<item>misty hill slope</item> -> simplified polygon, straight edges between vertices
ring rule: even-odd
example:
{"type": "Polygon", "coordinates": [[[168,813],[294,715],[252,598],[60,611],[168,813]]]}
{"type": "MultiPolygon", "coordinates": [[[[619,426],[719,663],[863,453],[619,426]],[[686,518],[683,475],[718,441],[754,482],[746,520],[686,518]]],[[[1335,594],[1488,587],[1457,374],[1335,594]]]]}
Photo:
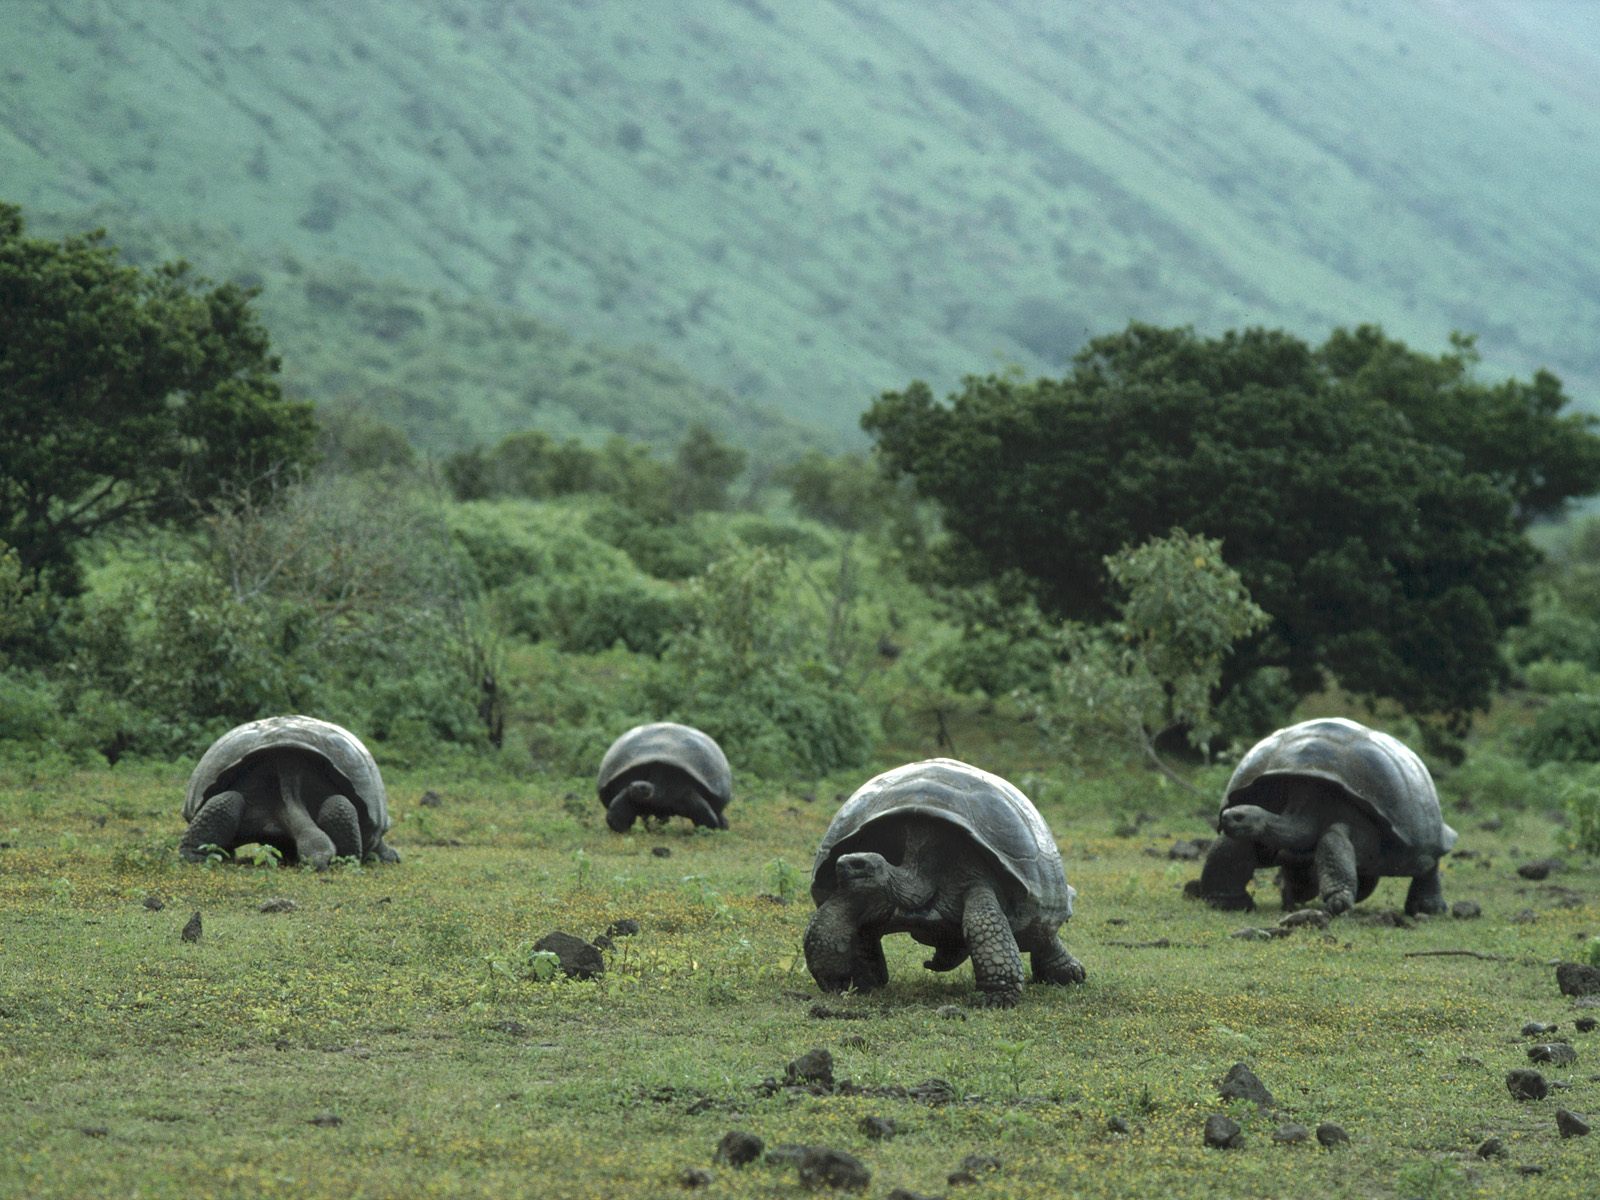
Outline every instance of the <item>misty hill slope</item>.
{"type": "Polygon", "coordinates": [[[1137,319],[1218,329],[1261,322],[1320,338],[1332,325],[1374,320],[1423,349],[1439,350],[1452,327],[1481,334],[1486,360],[1505,371],[1549,364],[1580,398],[1600,382],[1600,150],[1600,36],[1570,34],[1585,6],[1403,0],[1262,4],[1254,0],[1180,0],[1120,5],[981,0],[731,0],[687,6],[427,0],[151,5],[140,0],[13,0],[0,43],[0,177],[6,199],[68,216],[100,206],[221,228],[254,253],[353,263],[365,275],[526,313],[590,340],[649,345],[714,385],[816,427],[845,432],[874,393],[920,376],[942,386],[1013,361],[1032,371],[1053,369],[1086,337],[1137,319]]]}

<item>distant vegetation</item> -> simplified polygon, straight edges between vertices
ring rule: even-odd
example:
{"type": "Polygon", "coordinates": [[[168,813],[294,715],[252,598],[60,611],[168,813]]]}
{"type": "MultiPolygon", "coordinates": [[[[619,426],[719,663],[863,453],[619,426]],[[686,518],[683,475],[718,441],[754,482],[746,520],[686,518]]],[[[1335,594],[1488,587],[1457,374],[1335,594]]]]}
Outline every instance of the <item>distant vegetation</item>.
{"type": "Polygon", "coordinates": [[[1381,702],[1434,753],[1459,760],[1465,720],[1514,684],[1539,697],[1524,727],[1462,767],[1465,786],[1499,792],[1511,755],[1562,773],[1557,791],[1580,809],[1598,796],[1584,765],[1600,760],[1599,525],[1574,524],[1542,563],[1525,530],[1600,485],[1600,443],[1586,418],[1567,416],[1555,377],[1481,383],[1469,340],[1429,357],[1364,326],[1312,347],[1285,333],[1251,330],[1215,338],[1143,325],[1090,343],[1063,379],[975,378],[944,407],[920,384],[883,396],[866,417],[876,455],[807,453],[774,471],[709,429],[690,429],[669,455],[618,435],[598,442],[528,430],[428,461],[396,429],[354,408],[309,415],[276,393],[272,358],[246,292],[197,282],[177,267],[125,268],[103,242],[29,238],[12,208],[4,248],[6,410],[52,436],[9,440],[0,459],[0,487],[14,502],[0,554],[0,755],[29,762],[187,758],[228,725],[271,712],[308,711],[356,728],[397,764],[460,754],[479,769],[586,774],[618,730],[647,719],[678,719],[706,728],[752,776],[813,779],[862,765],[910,724],[942,731],[947,714],[977,704],[1038,724],[1040,753],[1142,758],[1166,771],[1182,734],[1204,755],[1283,721],[1311,693],[1381,702]],[[52,469],[49,448],[125,447],[109,457],[74,450],[52,469]],[[41,390],[120,402],[50,405],[41,390]],[[145,496],[97,524],[95,506],[145,496]],[[119,339],[143,328],[144,358],[119,339]],[[64,271],[94,285],[63,291],[64,271]]]}

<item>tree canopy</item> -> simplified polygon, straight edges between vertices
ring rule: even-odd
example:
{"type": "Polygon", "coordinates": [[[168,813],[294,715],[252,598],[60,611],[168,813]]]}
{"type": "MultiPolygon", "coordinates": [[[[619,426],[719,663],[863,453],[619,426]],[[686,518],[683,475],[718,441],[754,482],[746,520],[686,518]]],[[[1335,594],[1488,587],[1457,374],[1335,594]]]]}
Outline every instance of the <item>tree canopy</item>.
{"type": "Polygon", "coordinates": [[[55,241],[26,237],[21,209],[0,203],[0,541],[15,546],[23,569],[62,593],[76,588],[75,546],[96,531],[136,521],[178,520],[200,514],[219,497],[257,487],[275,469],[303,464],[311,456],[315,432],[310,406],[282,398],[266,333],[250,307],[252,292],[230,284],[211,286],[178,261],[147,271],[123,264],[100,232],[55,241]]]}
{"type": "Polygon", "coordinates": [[[1064,379],[970,378],[945,406],[920,382],[880,397],[862,418],[889,472],[905,475],[942,510],[949,536],[942,568],[955,581],[1012,574],[1025,578],[1045,610],[1071,620],[1109,620],[1104,558],[1176,527],[1221,540],[1226,559],[1273,621],[1234,658],[1225,687],[1262,667],[1281,667],[1298,694],[1320,687],[1326,671],[1356,693],[1395,699],[1413,711],[1458,714],[1484,704],[1503,671],[1496,647],[1505,628],[1523,619],[1535,552],[1521,533],[1527,521],[1600,488],[1600,444],[1587,417],[1564,415],[1560,382],[1542,371],[1531,383],[1482,384],[1475,379],[1470,341],[1437,358],[1414,352],[1371,327],[1337,332],[1319,349],[1283,332],[1254,329],[1213,338],[1139,324],[1087,344],[1064,379]]]}

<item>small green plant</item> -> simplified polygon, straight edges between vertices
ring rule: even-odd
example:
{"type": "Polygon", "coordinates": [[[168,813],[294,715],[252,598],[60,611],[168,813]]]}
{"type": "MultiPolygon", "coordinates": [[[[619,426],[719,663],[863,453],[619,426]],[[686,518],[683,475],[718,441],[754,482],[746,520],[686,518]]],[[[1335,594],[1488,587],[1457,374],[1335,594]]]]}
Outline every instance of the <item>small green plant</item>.
{"type": "Polygon", "coordinates": [[[239,853],[237,857],[243,862],[253,867],[276,867],[280,865],[283,857],[278,848],[269,844],[262,843],[246,849],[239,853]]]}
{"type": "Polygon", "coordinates": [[[732,915],[732,910],[713,887],[704,875],[690,875],[683,878],[681,883],[686,893],[703,906],[709,909],[720,919],[729,919],[732,915]]]}
{"type": "Polygon", "coordinates": [[[1011,1087],[1013,1096],[1020,1097],[1022,1084],[1027,1075],[1026,1060],[1030,1047],[1030,1042],[1022,1039],[1017,1040],[997,1039],[994,1044],[1000,1054],[1002,1069],[1011,1087]]]}
{"type": "Polygon", "coordinates": [[[767,866],[772,879],[773,893],[781,903],[787,904],[793,901],[799,892],[805,878],[803,874],[780,857],[773,860],[767,866]]]}
{"type": "Polygon", "coordinates": [[[580,890],[586,889],[589,885],[593,872],[593,862],[589,855],[580,847],[572,853],[575,875],[575,887],[580,890]]]}
{"type": "Polygon", "coordinates": [[[549,982],[555,978],[560,969],[560,957],[553,952],[545,950],[527,950],[525,960],[526,977],[540,983],[549,982]]]}
{"type": "Polygon", "coordinates": [[[196,848],[197,852],[202,855],[202,865],[209,869],[215,867],[228,860],[230,856],[229,852],[219,845],[212,843],[203,843],[196,848]]]}

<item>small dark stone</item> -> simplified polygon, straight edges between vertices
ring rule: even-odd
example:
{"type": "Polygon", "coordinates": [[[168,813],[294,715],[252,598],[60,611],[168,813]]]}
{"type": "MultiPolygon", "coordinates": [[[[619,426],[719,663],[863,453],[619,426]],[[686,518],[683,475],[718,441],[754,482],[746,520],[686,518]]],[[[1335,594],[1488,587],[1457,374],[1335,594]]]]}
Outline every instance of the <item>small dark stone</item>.
{"type": "Polygon", "coordinates": [[[947,1020],[968,1020],[968,1014],[965,1009],[958,1005],[948,1004],[939,1007],[936,1011],[937,1015],[947,1020]]]}
{"type": "Polygon", "coordinates": [[[764,1148],[764,1140],[757,1135],[746,1131],[734,1130],[725,1134],[720,1141],[714,1156],[714,1161],[736,1167],[741,1167],[760,1158],[764,1148]]]}
{"type": "Polygon", "coordinates": [[[1480,1144],[1475,1152],[1478,1157],[1483,1159],[1500,1158],[1505,1156],[1507,1152],[1506,1147],[1502,1139],[1497,1136],[1491,1136],[1480,1144]]]}
{"type": "Polygon", "coordinates": [[[1522,1026],[1521,1031],[1522,1036],[1537,1037],[1556,1032],[1560,1026],[1536,1021],[1529,1021],[1522,1026]]]}
{"type": "Polygon", "coordinates": [[[808,1010],[808,1016],[814,1019],[825,1020],[862,1020],[870,1018],[871,1013],[834,1008],[821,1003],[813,1003],[808,1010]]]}
{"type": "Polygon", "coordinates": [[[1233,1149],[1241,1147],[1243,1143],[1242,1128],[1237,1122],[1224,1114],[1212,1114],[1206,1118],[1203,1131],[1204,1144],[1209,1148],[1224,1149],[1233,1149]]]}
{"type": "Polygon", "coordinates": [[[982,1177],[1000,1172],[1001,1164],[999,1159],[990,1155],[975,1155],[964,1156],[959,1168],[947,1176],[947,1183],[953,1186],[962,1186],[974,1184],[982,1177]]]}
{"type": "Polygon", "coordinates": [[[945,1104],[957,1098],[954,1087],[948,1081],[933,1077],[907,1088],[907,1097],[930,1104],[945,1104]]]}
{"type": "Polygon", "coordinates": [[[828,1188],[839,1190],[864,1190],[870,1182],[870,1172],[857,1158],[845,1152],[825,1147],[809,1147],[801,1158],[798,1167],[799,1183],[809,1190],[828,1188]]]}
{"type": "Polygon", "coordinates": [[[1348,1144],[1350,1140],[1349,1134],[1340,1126],[1336,1123],[1326,1122],[1318,1125],[1315,1130],[1315,1136],[1320,1145],[1327,1149],[1331,1149],[1337,1146],[1348,1144]]]}
{"type": "Polygon", "coordinates": [[[815,1083],[831,1089],[834,1083],[833,1058],[830,1052],[824,1048],[815,1048],[789,1063],[786,1069],[786,1082],[790,1084],[801,1083],[815,1083]]]}
{"type": "Polygon", "coordinates": [[[1556,968],[1556,978],[1559,990],[1565,995],[1580,996],[1600,994],[1600,968],[1573,962],[1561,962],[1556,968]]]}
{"type": "Polygon", "coordinates": [[[443,802],[442,795],[431,789],[424,792],[418,802],[420,806],[432,808],[439,807],[443,802]]]}
{"type": "Polygon", "coordinates": [[[307,1123],[324,1128],[336,1128],[343,1124],[342,1118],[333,1112],[323,1112],[309,1119],[307,1123]]]}
{"type": "Polygon", "coordinates": [[[613,938],[637,935],[640,931],[640,924],[636,919],[628,918],[622,918],[611,922],[606,926],[605,934],[613,938]]]}
{"type": "Polygon", "coordinates": [[[1591,1032],[1600,1024],[1594,1017],[1584,1016],[1576,1019],[1574,1023],[1575,1028],[1580,1032],[1586,1033],[1591,1032]]]}
{"type": "Polygon", "coordinates": [[[154,894],[150,894],[143,901],[143,907],[151,911],[160,911],[165,908],[165,903],[162,898],[154,894]]]}
{"type": "Polygon", "coordinates": [[[1281,1144],[1297,1144],[1305,1142],[1311,1135],[1311,1130],[1301,1124],[1290,1122],[1281,1126],[1272,1133],[1272,1140],[1281,1144]]]}
{"type": "Polygon", "coordinates": [[[712,1098],[701,1096],[686,1107],[685,1114],[691,1116],[696,1116],[711,1109],[715,1103],[712,1098]]]}
{"type": "Polygon", "coordinates": [[[601,952],[590,943],[574,935],[561,931],[553,931],[535,943],[534,950],[553,953],[557,956],[562,971],[566,976],[582,980],[591,979],[605,973],[605,964],[601,952]]]}
{"type": "Polygon", "coordinates": [[[1543,1174],[1544,1170],[1542,1166],[1535,1164],[1522,1164],[1517,1167],[1518,1173],[1524,1176],[1534,1176],[1543,1174]]]}
{"type": "Polygon", "coordinates": [[[1563,1138],[1587,1136],[1591,1131],[1591,1124],[1582,1117],[1565,1109],[1558,1109],[1555,1115],[1555,1120],[1559,1134],[1563,1138]]]}
{"type": "Polygon", "coordinates": [[[1523,878],[1533,881],[1541,881],[1547,878],[1551,873],[1564,871],[1566,866],[1563,860],[1555,858],[1547,858],[1522,864],[1517,867],[1517,874],[1523,878]]]}
{"type": "Polygon", "coordinates": [[[887,1140],[892,1138],[899,1132],[896,1122],[892,1119],[874,1115],[863,1116],[860,1122],[860,1127],[864,1135],[872,1140],[887,1140]]]}
{"type": "Polygon", "coordinates": [[[1269,941],[1273,939],[1272,931],[1264,928],[1254,927],[1245,927],[1233,932],[1230,937],[1234,939],[1249,941],[1269,941]]]}
{"type": "Polygon", "coordinates": [[[1106,1126],[1107,1132],[1122,1135],[1132,1134],[1132,1125],[1124,1116],[1114,1116],[1108,1119],[1106,1126]]]}
{"type": "Polygon", "coordinates": [[[1539,1043],[1527,1048],[1528,1058],[1535,1063],[1545,1063],[1555,1066],[1567,1066],[1577,1062],[1577,1054],[1572,1046],[1565,1042],[1539,1043]]]}
{"type": "Polygon", "coordinates": [[[658,858],[666,858],[670,857],[672,852],[670,848],[666,846],[658,845],[653,847],[651,851],[652,855],[658,858]]]}
{"type": "Polygon", "coordinates": [[[1524,908],[1519,910],[1510,917],[1511,923],[1518,924],[1531,924],[1537,922],[1538,918],[1538,914],[1532,909],[1528,908],[1524,908]]]}
{"type": "Polygon", "coordinates": [[[181,940],[188,943],[195,943],[202,939],[202,923],[200,911],[195,911],[189,920],[181,930],[181,940]]]}
{"type": "Polygon", "coordinates": [[[1451,904],[1450,913],[1453,918],[1465,920],[1481,918],[1482,913],[1481,907],[1477,902],[1469,900],[1458,900],[1451,904]]]}
{"type": "Polygon", "coordinates": [[[936,1198],[901,1187],[897,1187],[888,1192],[884,1200],[938,1200],[936,1198]]]}
{"type": "Polygon", "coordinates": [[[1275,1103],[1274,1097],[1246,1063],[1240,1062],[1233,1065],[1218,1086],[1219,1096],[1225,1100],[1245,1100],[1264,1108],[1274,1107],[1275,1103]]]}
{"type": "Polygon", "coordinates": [[[98,1125],[86,1126],[80,1128],[80,1133],[87,1137],[96,1138],[103,1138],[108,1136],[110,1132],[108,1126],[98,1125]]]}
{"type": "Polygon", "coordinates": [[[1528,1069],[1515,1069],[1508,1073],[1505,1084],[1513,1098],[1519,1100],[1541,1100],[1549,1094],[1549,1084],[1539,1071],[1528,1069]]]}
{"type": "Polygon", "coordinates": [[[297,903],[292,899],[279,897],[267,900],[258,906],[258,912],[266,914],[285,913],[296,911],[298,907],[297,903]]]}
{"type": "Polygon", "coordinates": [[[591,944],[597,949],[606,952],[615,951],[615,944],[611,937],[605,934],[600,934],[593,939],[591,944]]]}
{"type": "Polygon", "coordinates": [[[1318,909],[1302,909],[1285,915],[1277,922],[1281,928],[1292,929],[1310,926],[1318,930],[1326,930],[1329,926],[1331,920],[1325,911],[1318,909]]]}
{"type": "Polygon", "coordinates": [[[709,1186],[714,1180],[714,1175],[710,1170],[700,1167],[688,1167],[681,1172],[678,1178],[679,1185],[687,1189],[699,1189],[709,1186]]]}
{"type": "Polygon", "coordinates": [[[1167,852],[1167,857],[1172,860],[1183,861],[1195,861],[1200,859],[1210,847],[1211,839],[1182,839],[1174,842],[1167,852]]]}

